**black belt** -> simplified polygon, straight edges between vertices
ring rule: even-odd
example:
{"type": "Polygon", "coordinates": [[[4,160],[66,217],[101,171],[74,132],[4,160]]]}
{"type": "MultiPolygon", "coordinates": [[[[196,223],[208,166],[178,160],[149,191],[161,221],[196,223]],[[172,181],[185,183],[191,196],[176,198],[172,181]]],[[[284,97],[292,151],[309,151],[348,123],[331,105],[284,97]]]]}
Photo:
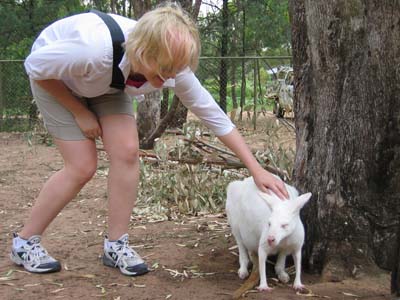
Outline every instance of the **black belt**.
{"type": "Polygon", "coordinates": [[[105,13],[98,11],[92,8],[89,12],[93,13],[100,17],[104,22],[107,26],[110,32],[112,40],[113,48],[113,60],[112,81],[110,87],[116,88],[121,90],[125,90],[125,79],[119,65],[122,59],[124,52],[122,45],[125,41],[124,35],[120,27],[114,19],[109,15],[105,13]]]}

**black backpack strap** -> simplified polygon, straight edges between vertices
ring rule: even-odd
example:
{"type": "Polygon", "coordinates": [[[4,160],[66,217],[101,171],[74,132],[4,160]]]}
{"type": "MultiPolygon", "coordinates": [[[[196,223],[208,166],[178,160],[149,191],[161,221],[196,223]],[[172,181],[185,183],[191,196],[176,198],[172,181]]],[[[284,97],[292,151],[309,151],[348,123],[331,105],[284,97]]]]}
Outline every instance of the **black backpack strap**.
{"type": "Polygon", "coordinates": [[[112,17],[105,13],[98,11],[92,8],[89,12],[93,13],[100,17],[104,22],[107,26],[110,32],[112,40],[113,48],[113,62],[112,81],[110,87],[116,88],[124,91],[125,85],[125,79],[119,65],[122,59],[124,52],[122,45],[125,41],[123,33],[120,27],[117,23],[112,17]]]}

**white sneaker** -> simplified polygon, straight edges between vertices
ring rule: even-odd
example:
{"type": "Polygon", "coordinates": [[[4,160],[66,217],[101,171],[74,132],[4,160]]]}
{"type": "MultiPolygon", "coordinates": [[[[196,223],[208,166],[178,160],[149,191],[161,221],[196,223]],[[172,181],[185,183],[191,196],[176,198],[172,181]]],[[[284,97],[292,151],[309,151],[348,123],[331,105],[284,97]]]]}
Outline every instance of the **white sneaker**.
{"type": "MultiPolygon", "coordinates": [[[[26,244],[18,248],[12,247],[10,257],[12,261],[16,264],[24,267],[28,271],[34,273],[49,273],[56,272],[61,270],[61,266],[59,262],[49,255],[45,248],[42,247],[40,243],[41,239],[40,235],[34,235],[28,239],[26,244]]],[[[14,233],[14,239],[18,235],[14,233]]]]}
{"type": "Polygon", "coordinates": [[[123,274],[131,276],[136,276],[145,274],[149,272],[148,268],[142,259],[128,244],[128,234],[124,234],[114,243],[112,243],[112,246],[109,246],[109,241],[107,236],[104,243],[104,247],[103,264],[107,266],[116,268],[118,267],[123,274]]]}

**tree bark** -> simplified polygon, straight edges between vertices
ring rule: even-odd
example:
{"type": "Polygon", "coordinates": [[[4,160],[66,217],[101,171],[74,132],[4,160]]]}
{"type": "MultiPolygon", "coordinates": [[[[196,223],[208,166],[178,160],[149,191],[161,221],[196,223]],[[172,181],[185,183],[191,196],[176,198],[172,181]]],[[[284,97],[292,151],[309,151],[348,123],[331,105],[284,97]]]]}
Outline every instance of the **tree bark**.
{"type": "MultiPolygon", "coordinates": [[[[145,95],[144,100],[138,104],[137,119],[138,132],[139,134],[140,147],[146,147],[146,142],[148,138],[157,127],[160,120],[161,93],[162,92],[158,90],[145,95]]],[[[146,0],[144,1],[133,1],[134,16],[138,19],[144,14],[151,9],[151,0],[146,0]]]]}
{"type": "Polygon", "coordinates": [[[3,115],[3,109],[5,108],[5,104],[3,92],[3,69],[6,69],[4,68],[3,67],[4,63],[0,63],[0,119],[2,119],[3,115]]]}
{"type": "MultiPolygon", "coordinates": [[[[182,125],[186,123],[188,111],[188,109],[182,104],[180,102],[176,108],[175,115],[176,117],[173,124],[174,127],[182,128],[184,126],[182,125]]],[[[198,16],[199,10],[199,6],[202,2],[198,0],[196,0],[194,7],[191,0],[178,0],[178,1],[184,10],[191,13],[192,20],[196,20],[198,16]]]]}
{"type": "Polygon", "coordinates": [[[116,14],[117,12],[117,5],[116,0],[111,0],[110,6],[111,8],[111,13],[112,13],[116,14]]]}
{"type": "Polygon", "coordinates": [[[161,120],[156,129],[152,132],[150,136],[143,140],[141,144],[141,149],[152,149],[154,146],[154,140],[160,137],[167,128],[168,126],[171,122],[175,115],[177,108],[180,103],[178,96],[174,96],[171,105],[170,109],[163,119],[161,120]]]}
{"type": "MultiPolygon", "coordinates": [[[[186,120],[188,111],[186,107],[181,104],[178,98],[175,95],[169,111],[163,119],[158,126],[154,127],[153,130],[145,134],[140,132],[139,128],[139,135],[142,136],[141,143],[141,147],[144,149],[149,149],[153,147],[154,143],[154,139],[159,138],[165,130],[171,123],[173,119],[172,116],[175,116],[173,126],[182,127],[186,120]]],[[[181,7],[188,11],[192,11],[192,0],[180,0],[181,7]]],[[[193,12],[198,14],[198,8],[201,3],[201,0],[196,0],[193,12]]],[[[144,119],[138,117],[138,123],[144,122],[144,119]]],[[[160,107],[161,98],[157,101],[158,107],[160,107]]],[[[197,19],[197,15],[192,15],[193,19],[197,19]]],[[[153,118],[149,115],[143,117],[147,118],[153,118]]],[[[135,15],[140,12],[135,10],[135,15]]],[[[161,92],[159,96],[161,97],[161,92]]]]}
{"type": "Polygon", "coordinates": [[[201,5],[202,4],[202,0],[195,0],[195,4],[194,2],[191,12],[191,16],[192,14],[193,18],[197,18],[199,14],[201,5]]]}
{"type": "MultiPolygon", "coordinates": [[[[179,102],[176,107],[175,105],[174,107],[174,111],[170,113],[175,113],[175,118],[173,124],[174,127],[182,127],[184,123],[186,123],[187,116],[188,110],[186,107],[179,102]]],[[[179,2],[183,9],[187,11],[188,12],[192,12],[191,16],[195,21],[197,18],[197,16],[199,12],[199,6],[202,2],[200,0],[196,0],[194,5],[192,8],[192,1],[190,0],[180,0],[176,2],[179,2]]],[[[161,131],[158,127],[155,131],[159,132],[161,131]]],[[[149,144],[153,144],[153,142],[149,142],[149,144]]],[[[172,124],[167,124],[167,127],[172,124]]],[[[152,136],[157,136],[154,134],[152,134],[152,136]]],[[[172,109],[172,104],[170,109],[172,109]]]]}
{"type": "Polygon", "coordinates": [[[151,0],[143,0],[141,1],[132,1],[131,4],[133,4],[133,8],[134,14],[135,19],[139,19],[143,14],[151,9],[151,0]]]}
{"type": "Polygon", "coordinates": [[[162,99],[160,110],[160,117],[161,119],[164,118],[168,111],[169,105],[169,96],[170,92],[168,88],[164,88],[163,90],[163,94],[162,99]]]}
{"type": "Polygon", "coordinates": [[[140,146],[142,148],[143,141],[147,139],[155,129],[156,129],[160,119],[160,105],[161,93],[160,89],[145,95],[145,99],[143,101],[139,102],[137,112],[138,127],[140,146]]]}
{"type": "Polygon", "coordinates": [[[246,7],[244,2],[241,6],[242,10],[243,17],[242,26],[242,52],[241,54],[242,58],[241,85],[240,108],[240,115],[239,119],[242,120],[242,115],[244,110],[246,93],[246,61],[244,57],[245,57],[246,53],[246,41],[245,37],[246,19],[246,7]]]}
{"type": "Polygon", "coordinates": [[[390,270],[399,259],[394,259],[396,236],[399,217],[400,179],[400,74],[398,70],[400,63],[400,2],[387,0],[334,0],[330,1],[290,0],[290,8],[295,77],[296,155],[294,171],[297,187],[303,191],[312,191],[313,199],[303,211],[306,227],[305,260],[310,270],[321,271],[326,279],[337,279],[366,272],[375,265],[390,270]]]}
{"type": "Polygon", "coordinates": [[[395,263],[393,265],[391,280],[391,292],[396,295],[395,296],[399,297],[400,295],[400,219],[399,222],[397,234],[397,243],[395,248],[394,259],[395,263]]]}
{"type": "Polygon", "coordinates": [[[230,117],[232,121],[235,121],[236,117],[237,109],[238,109],[238,105],[236,91],[237,79],[236,81],[237,62],[235,59],[232,59],[231,70],[231,88],[232,106],[232,110],[230,114],[230,117]]]}
{"type": "MultiPolygon", "coordinates": [[[[227,94],[228,72],[228,65],[226,59],[222,58],[220,62],[219,83],[219,105],[225,113],[227,110],[227,94]]],[[[228,0],[223,0],[222,17],[222,31],[220,51],[221,57],[224,57],[227,55],[228,49],[228,0]]]]}

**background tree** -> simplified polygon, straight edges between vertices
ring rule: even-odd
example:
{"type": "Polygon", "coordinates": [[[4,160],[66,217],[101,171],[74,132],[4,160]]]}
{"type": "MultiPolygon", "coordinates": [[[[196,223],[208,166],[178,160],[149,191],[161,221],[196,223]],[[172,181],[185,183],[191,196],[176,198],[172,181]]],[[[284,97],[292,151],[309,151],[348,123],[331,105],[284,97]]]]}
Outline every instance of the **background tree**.
{"type": "Polygon", "coordinates": [[[397,244],[395,248],[394,256],[394,263],[392,268],[391,285],[391,292],[395,294],[396,296],[400,296],[400,219],[399,219],[397,235],[397,244]]]}
{"type": "MultiPolygon", "coordinates": [[[[221,59],[220,63],[219,78],[219,101],[220,105],[224,112],[228,111],[227,110],[227,100],[226,98],[227,94],[228,72],[228,64],[226,59],[221,59]]],[[[226,57],[228,52],[228,28],[229,24],[228,13],[228,0],[223,0],[222,11],[222,31],[220,45],[220,57],[226,57]]]]}
{"type": "MultiPolygon", "coordinates": [[[[161,95],[160,91],[155,91],[144,95],[143,101],[140,101],[137,106],[137,122],[140,144],[140,148],[144,149],[150,148],[145,142],[151,134],[156,128],[158,124],[160,119],[160,115],[161,95]]],[[[153,7],[157,5],[159,1],[143,0],[145,1],[134,1],[133,6],[133,14],[137,20],[138,19],[153,7]]]]}
{"type": "Polygon", "coordinates": [[[33,41],[43,28],[58,19],[84,10],[84,7],[79,0],[51,1],[53,0],[22,0],[18,1],[12,0],[2,0],[0,3],[0,59],[24,59],[29,53],[33,41]]]}
{"type": "MultiPolygon", "coordinates": [[[[199,18],[199,25],[202,38],[202,56],[225,56],[240,57],[271,54],[276,55],[287,54],[290,49],[290,28],[289,23],[287,1],[269,0],[231,0],[222,2],[222,7],[215,7],[208,15],[199,18]]],[[[240,95],[240,100],[242,111],[246,103],[247,80],[253,76],[254,60],[250,59],[225,59],[217,64],[211,60],[202,60],[202,69],[207,70],[207,74],[200,73],[201,78],[212,78],[220,84],[214,88],[220,94],[217,100],[224,111],[227,102],[232,101],[233,110],[230,116],[235,117],[235,111],[238,106],[236,94],[240,95]],[[228,95],[225,86],[231,86],[230,99],[226,99],[228,95]]]]}
{"type": "Polygon", "coordinates": [[[290,9],[292,20],[292,40],[295,76],[296,147],[295,176],[299,189],[313,192],[313,198],[304,211],[307,234],[305,245],[305,261],[311,270],[321,271],[326,279],[337,279],[366,272],[376,265],[389,270],[397,263],[394,257],[396,232],[399,225],[400,171],[400,74],[398,70],[400,63],[400,2],[385,0],[362,1],[358,0],[334,0],[330,1],[290,0],[290,9]]]}
{"type": "MultiPolygon", "coordinates": [[[[159,118],[160,114],[161,92],[160,91],[156,91],[145,96],[144,102],[138,105],[145,108],[143,109],[138,108],[138,120],[139,136],[141,137],[140,146],[143,149],[149,149],[153,148],[155,139],[161,136],[167,127],[173,116],[175,116],[175,120],[174,125],[181,128],[186,121],[188,109],[178,100],[180,99],[174,96],[168,112],[160,122],[159,118]],[[141,115],[139,114],[141,110],[141,115]]],[[[192,0],[180,0],[179,2],[183,9],[192,14],[192,18],[196,21],[197,15],[194,16],[193,13],[199,14],[199,8],[201,4],[201,0],[196,0],[193,5],[192,0]]]]}
{"type": "MultiPolygon", "coordinates": [[[[287,2],[279,0],[224,0],[223,11],[221,6],[210,4],[214,9],[209,11],[207,15],[198,16],[202,1],[179,0],[180,4],[191,13],[194,19],[199,21],[202,45],[202,56],[238,56],[244,48],[244,53],[261,55],[268,51],[272,53],[280,53],[282,45],[288,45],[288,38],[282,35],[288,27],[287,14],[287,2]],[[243,8],[247,10],[250,17],[244,22],[243,8]],[[267,26],[268,30],[259,30],[262,26],[267,26]],[[274,49],[275,45],[280,45],[278,49],[274,49]]],[[[2,0],[0,4],[0,59],[23,59],[29,54],[33,40],[49,24],[61,18],[93,8],[106,12],[112,12],[125,16],[137,19],[146,11],[154,7],[161,0],[66,0],[62,1],[44,0],[2,0]]],[[[214,96],[224,109],[229,110],[231,101],[237,107],[236,95],[241,95],[239,80],[244,79],[251,80],[254,65],[252,60],[243,61],[243,69],[239,59],[220,60],[214,59],[202,59],[197,74],[205,86],[214,96]],[[229,95],[226,87],[230,87],[229,95]]],[[[2,63],[0,69],[8,75],[0,74],[0,87],[1,109],[14,112],[18,111],[22,115],[27,115],[31,97],[28,83],[26,79],[21,80],[24,67],[17,62],[11,63],[2,63]]],[[[176,107],[175,117],[173,121],[173,126],[181,126],[186,122],[187,110],[183,105],[172,105],[169,94],[164,93],[162,117],[166,116],[168,107],[176,107]]],[[[153,128],[159,122],[157,112],[155,117],[144,115],[138,119],[150,121],[140,129],[144,136],[150,135],[152,131],[160,132],[160,128],[153,128]]],[[[154,94],[151,101],[153,105],[158,105],[160,96],[154,94]]],[[[139,108],[140,114],[148,112],[156,112],[156,109],[148,109],[147,104],[143,110],[139,108]]],[[[244,83],[242,98],[247,96],[244,83]]],[[[33,109],[37,106],[32,106],[31,115],[37,115],[33,109]]],[[[252,87],[248,84],[248,96],[252,87]]],[[[203,1],[207,3],[212,1],[203,1]]]]}
{"type": "MultiPolygon", "coordinates": [[[[52,1],[50,0],[2,0],[0,3],[0,59],[23,59],[29,54],[33,41],[43,28],[55,20],[81,11],[84,9],[79,0],[52,1]]],[[[11,112],[15,115],[29,115],[29,127],[31,129],[37,118],[37,108],[31,100],[29,85],[29,81],[20,75],[24,73],[22,64],[10,63],[6,62],[0,65],[0,120],[3,115],[11,112]]]]}
{"type": "MultiPolygon", "coordinates": [[[[202,0],[196,0],[193,4],[193,0],[177,0],[176,2],[180,3],[183,9],[190,13],[193,20],[197,20],[197,15],[199,12],[199,8],[201,4],[202,0]]],[[[179,102],[178,106],[176,107],[175,116],[175,121],[174,123],[176,127],[182,127],[185,122],[186,123],[188,110],[187,109],[183,104],[179,102]]]]}

